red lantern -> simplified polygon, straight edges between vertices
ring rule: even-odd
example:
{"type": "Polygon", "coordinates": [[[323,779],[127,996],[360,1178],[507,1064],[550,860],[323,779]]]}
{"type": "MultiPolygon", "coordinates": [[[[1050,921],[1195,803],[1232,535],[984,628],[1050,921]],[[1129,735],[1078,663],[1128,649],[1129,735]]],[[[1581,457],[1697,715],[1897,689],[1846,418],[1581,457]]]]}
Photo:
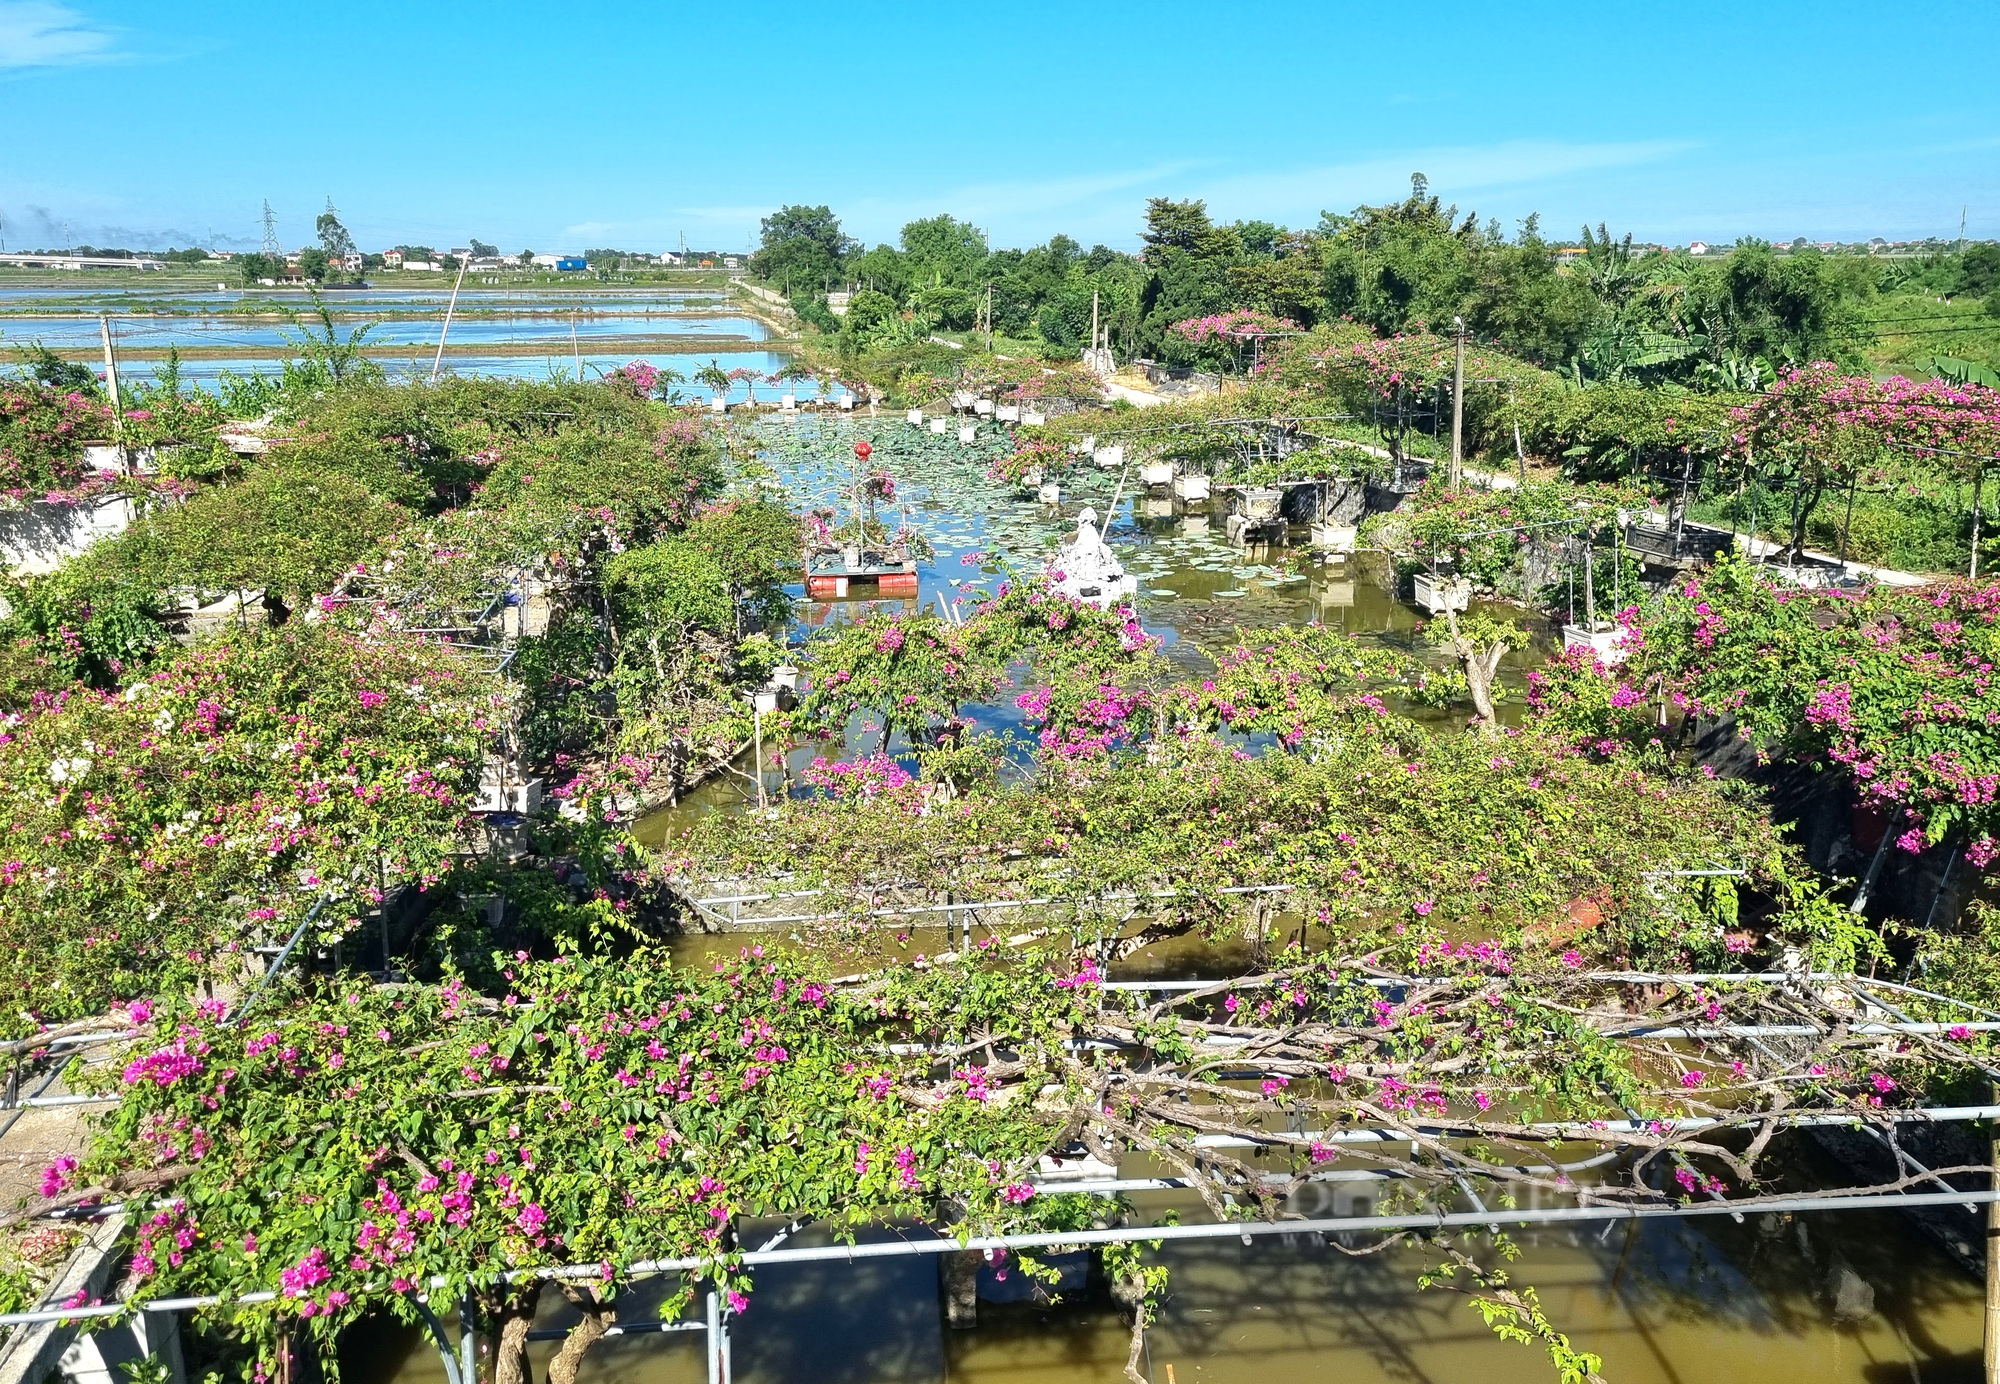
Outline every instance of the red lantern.
{"type": "Polygon", "coordinates": [[[866,439],[856,443],[853,450],[858,458],[865,462],[872,454],[872,446],[866,439]]]}

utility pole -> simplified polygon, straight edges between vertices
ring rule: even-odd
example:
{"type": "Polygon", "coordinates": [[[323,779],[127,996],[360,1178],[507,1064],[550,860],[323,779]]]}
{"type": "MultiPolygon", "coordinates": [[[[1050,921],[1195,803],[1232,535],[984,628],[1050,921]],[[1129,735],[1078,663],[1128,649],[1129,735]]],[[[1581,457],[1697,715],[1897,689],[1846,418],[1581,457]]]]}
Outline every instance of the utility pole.
{"type": "Polygon", "coordinates": [[[280,255],[276,229],[275,214],[269,202],[266,198],[263,203],[262,218],[262,252],[265,256],[276,257],[280,255]]]}
{"type": "Polygon", "coordinates": [[[126,460],[123,445],[124,421],[121,392],[118,380],[115,351],[107,315],[100,313],[100,328],[106,375],[107,389],[111,399],[113,414],[114,439],[119,445],[120,470],[124,470],[126,460]]]}
{"type": "Polygon", "coordinates": [[[430,383],[435,383],[438,376],[459,289],[462,284],[470,257],[468,254],[460,263],[458,275],[448,303],[430,379],[430,383]]]}
{"type": "Polygon", "coordinates": [[[992,284],[990,279],[986,286],[985,314],[986,344],[989,354],[993,349],[992,302],[992,284]]]}
{"type": "Polygon", "coordinates": [[[1449,487],[1453,491],[1461,487],[1463,462],[1462,449],[1465,329],[1462,317],[1455,317],[1456,340],[1452,427],[1452,436],[1449,487]]]}

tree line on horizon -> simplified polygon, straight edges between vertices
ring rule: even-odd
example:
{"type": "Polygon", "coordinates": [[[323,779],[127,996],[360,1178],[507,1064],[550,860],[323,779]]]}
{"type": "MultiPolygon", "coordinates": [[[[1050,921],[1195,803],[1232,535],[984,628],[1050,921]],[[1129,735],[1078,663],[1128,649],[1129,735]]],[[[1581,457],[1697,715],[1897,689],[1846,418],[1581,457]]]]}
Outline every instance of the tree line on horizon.
{"type": "Polygon", "coordinates": [[[2000,319],[2000,244],[1894,260],[1742,238],[1721,256],[1650,252],[1598,225],[1564,255],[1531,215],[1509,236],[1498,222],[1446,204],[1417,173],[1405,199],[1322,215],[1315,226],[1298,230],[1259,220],[1219,221],[1201,200],[1148,199],[1139,253],[1089,247],[1062,233],[1027,249],[992,249],[979,229],[946,213],[908,222],[896,243],[867,246],[846,234],[829,206],[789,205],[764,218],[750,272],[785,293],[804,321],[861,345],[876,337],[987,327],[1001,336],[1039,342],[1059,356],[1088,344],[1093,303],[1119,354],[1194,365],[1197,348],[1169,330],[1173,323],[1244,308],[1307,327],[1346,317],[1385,335],[1425,328],[1449,331],[1457,318],[1474,337],[1583,381],[1614,379],[1715,390],[1755,389],[1787,366],[1823,359],[1861,370],[1878,334],[1869,317],[1874,299],[1895,294],[1984,299],[1987,317],[2000,319]],[[851,292],[844,318],[828,310],[828,292],[851,292]]]}

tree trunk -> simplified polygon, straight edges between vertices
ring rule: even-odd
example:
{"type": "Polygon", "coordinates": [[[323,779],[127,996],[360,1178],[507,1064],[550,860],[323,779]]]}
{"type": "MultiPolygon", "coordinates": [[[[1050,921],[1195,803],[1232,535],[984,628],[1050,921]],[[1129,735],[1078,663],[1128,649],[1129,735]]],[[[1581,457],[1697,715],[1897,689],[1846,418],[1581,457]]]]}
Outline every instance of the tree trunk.
{"type": "Polygon", "coordinates": [[[548,1376],[549,1384],[576,1384],[577,1375],[584,1356],[615,1321],[615,1307],[612,1303],[601,1300],[587,1288],[563,1283],[562,1290],[583,1315],[581,1320],[571,1331],[550,1364],[548,1376]]]}
{"type": "Polygon", "coordinates": [[[1824,486],[1815,485],[1807,496],[1801,496],[1793,518],[1790,549],[1791,561],[1795,562],[1803,556],[1807,530],[1812,515],[1824,494],[1824,486]]]}
{"type": "Polygon", "coordinates": [[[533,1384],[532,1367],[527,1350],[528,1340],[540,1295],[541,1285],[536,1283],[503,1300],[497,1309],[489,1307],[489,1315],[497,1327],[494,1343],[493,1384],[533,1384]]]}
{"type": "Polygon", "coordinates": [[[1461,661],[1468,683],[1468,691],[1480,724],[1480,734],[1490,738],[1500,733],[1491,689],[1500,662],[1511,646],[1503,642],[1482,651],[1460,632],[1455,612],[1448,609],[1444,612],[1451,635],[1450,649],[1461,661]]]}
{"type": "Polygon", "coordinates": [[[1500,658],[1504,656],[1508,646],[1502,644],[1483,654],[1470,648],[1463,649],[1461,654],[1475,711],[1480,721],[1480,734],[1489,738],[1498,735],[1497,715],[1491,689],[1500,658]]]}

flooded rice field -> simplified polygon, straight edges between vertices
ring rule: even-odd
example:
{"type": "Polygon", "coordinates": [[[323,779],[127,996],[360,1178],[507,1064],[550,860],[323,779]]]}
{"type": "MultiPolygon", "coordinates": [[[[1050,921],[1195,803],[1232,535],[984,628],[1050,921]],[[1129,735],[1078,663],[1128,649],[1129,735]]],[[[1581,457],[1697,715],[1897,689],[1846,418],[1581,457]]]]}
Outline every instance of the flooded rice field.
{"type": "MultiPolygon", "coordinates": [[[[686,377],[713,358],[722,369],[774,373],[789,361],[781,351],[755,348],[772,337],[771,329],[712,289],[591,292],[466,289],[453,307],[443,368],[460,374],[532,379],[601,375],[637,359],[686,377]]],[[[210,292],[66,287],[0,289],[0,361],[33,344],[95,364],[101,349],[100,313],[108,320],[126,379],[151,379],[169,348],[180,354],[180,378],[195,385],[210,385],[224,370],[239,376],[272,369],[291,353],[299,329],[285,314],[311,315],[312,303],[302,291],[220,289],[210,292]]],[[[394,379],[430,372],[451,294],[447,290],[367,290],[323,294],[341,339],[361,328],[363,348],[394,379]]],[[[684,399],[706,399],[708,388],[692,381],[679,388],[684,399]]],[[[798,397],[813,398],[816,386],[805,380],[794,387],[798,397]]],[[[781,389],[759,383],[757,398],[776,398],[781,389]]]]}

